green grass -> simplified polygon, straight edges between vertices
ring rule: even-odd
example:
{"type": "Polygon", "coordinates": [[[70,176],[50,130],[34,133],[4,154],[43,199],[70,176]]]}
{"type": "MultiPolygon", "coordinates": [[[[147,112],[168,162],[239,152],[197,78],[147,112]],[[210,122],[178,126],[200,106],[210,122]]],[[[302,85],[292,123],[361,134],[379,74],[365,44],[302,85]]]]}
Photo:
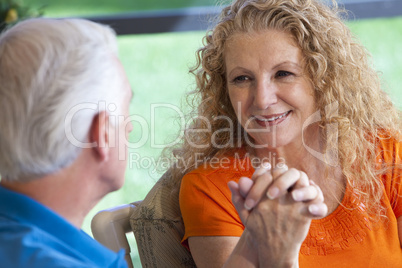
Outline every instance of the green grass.
{"type": "MultiPolygon", "coordinates": [[[[194,64],[195,56],[195,51],[200,45],[204,32],[188,32],[186,33],[171,33],[147,35],[123,36],[118,38],[121,60],[125,68],[134,92],[134,97],[131,107],[131,112],[147,122],[145,127],[141,128],[139,121],[134,122],[134,130],[130,138],[131,145],[135,145],[143,138],[148,141],[142,146],[128,150],[130,154],[126,176],[126,182],[123,188],[105,197],[87,216],[83,229],[90,233],[89,222],[96,212],[102,209],[125,203],[142,200],[161,174],[155,171],[155,166],[152,162],[157,162],[162,149],[151,145],[151,138],[159,145],[167,144],[177,138],[180,125],[176,119],[179,114],[174,107],[180,110],[185,92],[194,88],[193,79],[188,73],[188,68],[194,64]],[[172,107],[159,107],[154,109],[155,127],[151,130],[151,105],[168,104],[172,107]]],[[[373,63],[377,71],[381,74],[384,90],[388,92],[395,104],[402,110],[402,92],[400,86],[402,82],[402,55],[400,47],[402,40],[402,17],[395,18],[362,20],[348,23],[351,29],[372,54],[373,63]]],[[[205,1],[199,0],[195,1],[177,0],[164,2],[123,0],[116,1],[104,0],[98,0],[95,5],[93,0],[72,0],[68,1],[54,0],[29,0],[38,6],[43,3],[48,5],[45,11],[45,15],[52,16],[83,15],[178,7],[214,4],[212,0],[205,1]]],[[[133,250],[132,256],[136,267],[141,267],[135,245],[135,241],[131,239],[133,250]]]]}

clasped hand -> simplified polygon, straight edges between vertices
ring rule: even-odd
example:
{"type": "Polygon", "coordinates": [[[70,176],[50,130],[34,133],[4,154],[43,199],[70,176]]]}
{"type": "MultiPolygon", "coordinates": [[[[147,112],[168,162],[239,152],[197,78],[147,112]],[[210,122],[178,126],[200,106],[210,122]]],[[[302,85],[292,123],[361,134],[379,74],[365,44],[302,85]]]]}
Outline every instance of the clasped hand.
{"type": "Polygon", "coordinates": [[[243,177],[239,179],[238,183],[231,181],[228,185],[232,193],[232,201],[246,229],[252,238],[252,242],[259,249],[266,247],[270,250],[266,253],[274,258],[292,256],[296,259],[301,245],[308,233],[309,227],[312,219],[321,218],[326,216],[328,210],[320,187],[308,178],[307,174],[294,168],[289,168],[285,165],[271,169],[268,162],[256,170],[251,178],[243,177]]]}

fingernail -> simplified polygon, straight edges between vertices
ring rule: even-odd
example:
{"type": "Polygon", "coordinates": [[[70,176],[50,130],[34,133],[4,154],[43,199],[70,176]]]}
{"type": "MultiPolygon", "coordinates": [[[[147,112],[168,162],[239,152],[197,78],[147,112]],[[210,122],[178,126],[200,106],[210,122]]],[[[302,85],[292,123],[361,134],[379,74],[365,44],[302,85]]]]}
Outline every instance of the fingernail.
{"type": "Polygon", "coordinates": [[[271,169],[271,164],[268,162],[263,162],[257,170],[256,169],[255,176],[260,176],[265,173],[271,169]]]}
{"type": "Polygon", "coordinates": [[[279,163],[276,165],[276,169],[277,168],[288,170],[288,166],[284,163],[279,163]]]}
{"type": "Polygon", "coordinates": [[[312,204],[310,205],[309,205],[308,209],[310,213],[316,215],[319,211],[319,207],[317,205],[313,204],[312,204]]]}
{"type": "Polygon", "coordinates": [[[255,177],[256,176],[260,176],[268,171],[266,170],[268,169],[266,169],[261,166],[262,167],[259,167],[256,171],[253,176],[255,177]]]}
{"type": "Polygon", "coordinates": [[[270,170],[272,166],[271,165],[269,162],[263,162],[261,165],[261,167],[267,170],[270,170]]]}
{"type": "Polygon", "coordinates": [[[272,200],[273,199],[275,199],[279,193],[279,189],[277,187],[273,187],[269,189],[267,193],[267,197],[272,200]]]}
{"type": "Polygon", "coordinates": [[[245,209],[249,211],[250,210],[254,207],[255,203],[255,201],[251,199],[247,199],[244,204],[245,209]]]}
{"type": "Polygon", "coordinates": [[[295,191],[291,191],[293,192],[291,193],[294,200],[295,201],[299,201],[303,200],[304,196],[303,192],[297,190],[293,190],[295,191]]]}

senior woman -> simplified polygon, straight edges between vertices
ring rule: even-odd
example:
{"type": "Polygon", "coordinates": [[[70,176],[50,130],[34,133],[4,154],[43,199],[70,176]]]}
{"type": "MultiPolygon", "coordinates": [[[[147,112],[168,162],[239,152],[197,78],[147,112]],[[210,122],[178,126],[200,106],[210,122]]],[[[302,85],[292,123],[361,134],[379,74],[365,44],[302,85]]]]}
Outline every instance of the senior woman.
{"type": "Polygon", "coordinates": [[[178,161],[173,171],[174,177],[180,185],[180,206],[185,227],[183,244],[188,247],[198,267],[220,267],[225,264],[229,267],[291,267],[343,267],[350,265],[361,267],[395,267],[402,264],[402,203],[400,125],[399,112],[381,89],[379,78],[369,63],[366,51],[354,38],[340,18],[336,2],[331,8],[322,3],[312,0],[237,0],[223,10],[216,26],[204,39],[204,46],[198,52],[198,64],[194,70],[198,89],[194,95],[200,102],[192,125],[186,130],[184,143],[173,152],[178,161]]]}

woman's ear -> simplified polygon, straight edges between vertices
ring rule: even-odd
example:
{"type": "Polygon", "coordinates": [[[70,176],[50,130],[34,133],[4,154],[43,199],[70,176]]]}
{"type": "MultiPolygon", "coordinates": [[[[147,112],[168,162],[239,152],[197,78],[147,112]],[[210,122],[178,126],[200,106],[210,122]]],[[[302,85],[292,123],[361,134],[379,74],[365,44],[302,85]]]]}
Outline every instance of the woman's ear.
{"type": "Polygon", "coordinates": [[[106,111],[102,111],[93,118],[92,123],[90,129],[89,136],[90,142],[94,144],[92,149],[99,160],[103,162],[108,160],[109,156],[109,148],[110,138],[108,126],[109,126],[109,115],[106,111]]]}

